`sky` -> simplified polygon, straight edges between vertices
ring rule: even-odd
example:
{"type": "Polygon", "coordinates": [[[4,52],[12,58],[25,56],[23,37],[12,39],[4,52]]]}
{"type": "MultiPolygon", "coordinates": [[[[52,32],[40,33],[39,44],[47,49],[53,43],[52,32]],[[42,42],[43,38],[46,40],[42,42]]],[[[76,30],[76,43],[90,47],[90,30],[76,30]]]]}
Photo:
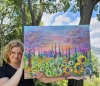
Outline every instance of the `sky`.
{"type": "MultiPolygon", "coordinates": [[[[50,14],[43,13],[42,20],[44,24],[44,26],[58,26],[73,25],[79,25],[80,17],[80,16],[79,12],[75,13],[70,12],[70,10],[68,10],[68,11],[64,13],[65,12],[60,12],[53,14],[50,15],[50,14]]],[[[97,19],[96,14],[99,12],[94,11],[93,12],[90,24],[90,41],[92,46],[99,47],[100,49],[100,23],[97,19]]]]}

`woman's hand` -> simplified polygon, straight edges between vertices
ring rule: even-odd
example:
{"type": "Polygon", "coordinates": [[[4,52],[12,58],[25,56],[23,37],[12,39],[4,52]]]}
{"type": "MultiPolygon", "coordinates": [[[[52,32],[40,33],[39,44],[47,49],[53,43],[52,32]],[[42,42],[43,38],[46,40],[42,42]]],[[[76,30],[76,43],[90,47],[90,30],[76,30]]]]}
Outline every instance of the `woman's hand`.
{"type": "Polygon", "coordinates": [[[77,76],[79,77],[73,76],[69,76],[67,77],[66,75],[65,79],[71,79],[80,80],[84,79],[84,76],[77,76]]]}

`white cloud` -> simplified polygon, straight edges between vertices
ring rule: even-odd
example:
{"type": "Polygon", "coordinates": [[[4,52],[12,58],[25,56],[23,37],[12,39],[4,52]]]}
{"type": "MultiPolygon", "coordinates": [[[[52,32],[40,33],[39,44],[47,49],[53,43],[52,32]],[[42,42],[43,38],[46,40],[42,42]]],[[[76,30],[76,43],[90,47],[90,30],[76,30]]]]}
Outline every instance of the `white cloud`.
{"type": "Polygon", "coordinates": [[[51,23],[53,19],[53,18],[57,13],[49,15],[51,14],[49,14],[43,13],[42,20],[44,24],[44,26],[49,26],[51,23]]]}
{"type": "Polygon", "coordinates": [[[64,13],[63,15],[56,16],[55,19],[54,23],[51,25],[63,25],[63,22],[67,23],[71,22],[71,21],[70,17],[66,17],[66,14],[68,13],[64,13]]]}
{"type": "Polygon", "coordinates": [[[91,33],[91,38],[100,37],[100,28],[96,28],[95,30],[95,28],[91,31],[90,35],[91,33]]]}
{"type": "Polygon", "coordinates": [[[95,18],[91,18],[90,26],[91,24],[90,29],[94,31],[95,30],[100,28],[100,23],[97,19],[96,16],[95,18]]]}
{"type": "Polygon", "coordinates": [[[91,18],[90,28],[91,32],[90,31],[91,44],[96,47],[99,47],[100,49],[100,23],[97,19],[96,16],[95,18],[91,18]]]}
{"type": "Polygon", "coordinates": [[[92,46],[99,47],[100,49],[100,38],[93,38],[95,39],[91,39],[91,42],[92,46]]]}
{"type": "Polygon", "coordinates": [[[52,15],[44,13],[42,19],[42,20],[44,24],[44,26],[48,26],[52,24],[53,26],[56,25],[63,25],[63,22],[66,23],[72,22],[71,21],[70,17],[66,17],[67,13],[65,13],[62,15],[59,14],[60,13],[50,14],[52,15]],[[58,14],[60,15],[56,16],[58,14]]]}
{"type": "Polygon", "coordinates": [[[91,18],[91,22],[90,26],[91,34],[90,32],[91,35],[92,40],[94,38],[98,38],[99,37],[100,39],[100,23],[97,19],[96,16],[95,18],[91,18]]]}

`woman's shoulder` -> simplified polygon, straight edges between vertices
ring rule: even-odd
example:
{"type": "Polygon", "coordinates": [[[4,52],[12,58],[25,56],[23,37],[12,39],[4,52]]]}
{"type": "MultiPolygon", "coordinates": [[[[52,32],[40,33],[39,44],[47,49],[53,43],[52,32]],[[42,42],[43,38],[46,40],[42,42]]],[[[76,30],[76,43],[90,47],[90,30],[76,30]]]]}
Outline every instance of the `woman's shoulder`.
{"type": "Polygon", "coordinates": [[[0,67],[0,78],[7,77],[7,69],[6,69],[8,65],[6,64],[0,67]]]}
{"type": "Polygon", "coordinates": [[[10,66],[8,64],[5,64],[0,67],[0,72],[1,70],[5,70],[10,66]]]}
{"type": "Polygon", "coordinates": [[[5,64],[1,66],[0,69],[4,68],[9,64],[5,64]]]}

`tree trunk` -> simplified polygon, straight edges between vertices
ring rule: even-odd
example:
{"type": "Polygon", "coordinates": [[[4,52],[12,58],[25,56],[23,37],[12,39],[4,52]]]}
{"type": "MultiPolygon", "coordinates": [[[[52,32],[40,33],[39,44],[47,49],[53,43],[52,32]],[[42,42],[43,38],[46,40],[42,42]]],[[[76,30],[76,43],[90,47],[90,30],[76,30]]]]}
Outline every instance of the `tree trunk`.
{"type": "Polygon", "coordinates": [[[3,61],[3,56],[5,55],[3,55],[4,43],[4,32],[3,23],[4,15],[2,15],[0,26],[0,31],[1,43],[1,47],[0,56],[1,60],[0,61],[1,61],[0,65],[2,65],[3,61]]]}
{"type": "Polygon", "coordinates": [[[32,26],[35,26],[36,24],[36,20],[35,15],[32,4],[32,0],[28,0],[29,8],[32,20],[32,26]]]}
{"type": "MultiPolygon", "coordinates": [[[[79,25],[83,25],[87,24],[90,25],[90,22],[93,10],[94,6],[98,3],[96,2],[99,2],[99,0],[80,0],[80,15],[81,19],[79,25]]],[[[68,86],[83,86],[83,81],[85,80],[68,80],[68,86]]]]}
{"type": "Polygon", "coordinates": [[[32,20],[32,26],[39,26],[43,13],[43,9],[44,11],[43,7],[44,9],[43,0],[40,0],[40,6],[38,16],[36,17],[32,4],[32,0],[28,0],[29,7],[32,20]]]}
{"type": "Polygon", "coordinates": [[[36,22],[36,26],[39,26],[40,24],[41,19],[43,14],[44,9],[43,0],[40,0],[40,6],[39,11],[36,22]]]}
{"type": "Polygon", "coordinates": [[[68,86],[83,86],[83,80],[77,80],[71,79],[73,80],[68,80],[68,86]]]}
{"type": "Polygon", "coordinates": [[[22,26],[25,26],[26,24],[26,15],[24,3],[24,0],[20,0],[21,5],[22,17],[22,26]]]}
{"type": "Polygon", "coordinates": [[[86,24],[90,25],[91,18],[94,6],[97,4],[98,0],[93,0],[95,1],[91,0],[82,0],[85,2],[81,2],[80,9],[80,15],[81,19],[79,24],[81,25],[85,25],[86,24]]]}
{"type": "MultiPolygon", "coordinates": [[[[21,7],[22,15],[22,36],[23,34],[24,35],[23,31],[24,33],[23,29],[24,31],[24,26],[26,26],[26,15],[24,3],[24,0],[20,0],[21,7]]],[[[24,42],[24,39],[21,40],[24,42]]],[[[25,36],[23,36],[23,37],[24,37],[25,36]]]]}

